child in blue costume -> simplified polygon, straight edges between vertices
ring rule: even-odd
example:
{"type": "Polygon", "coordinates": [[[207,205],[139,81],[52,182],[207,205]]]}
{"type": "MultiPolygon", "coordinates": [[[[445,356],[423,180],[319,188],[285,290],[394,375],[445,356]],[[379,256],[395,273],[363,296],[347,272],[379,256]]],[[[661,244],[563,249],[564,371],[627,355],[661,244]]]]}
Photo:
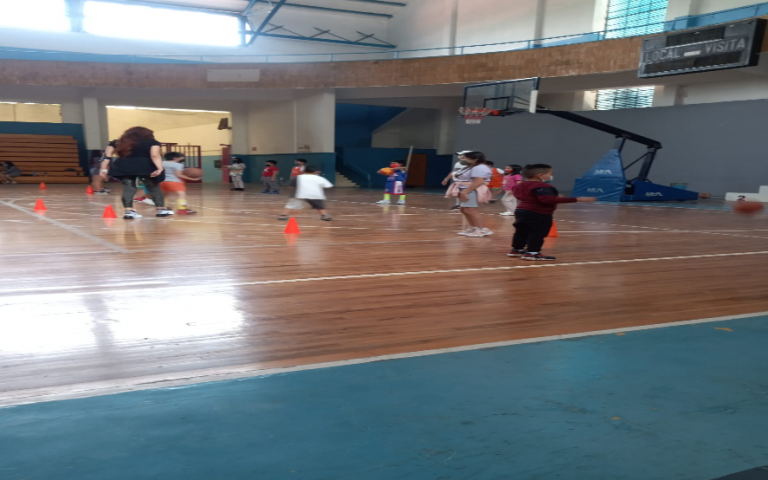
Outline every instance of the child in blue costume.
{"type": "Polygon", "coordinates": [[[397,205],[406,205],[406,196],[404,190],[407,177],[407,170],[402,161],[394,161],[389,165],[393,172],[387,177],[384,199],[376,203],[382,205],[391,205],[391,195],[401,195],[397,205]]]}

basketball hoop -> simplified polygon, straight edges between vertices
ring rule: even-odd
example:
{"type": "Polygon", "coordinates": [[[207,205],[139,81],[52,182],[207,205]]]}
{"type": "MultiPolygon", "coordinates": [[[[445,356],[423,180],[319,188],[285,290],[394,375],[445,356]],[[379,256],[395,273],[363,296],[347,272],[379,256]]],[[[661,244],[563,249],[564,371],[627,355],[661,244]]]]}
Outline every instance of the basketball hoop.
{"type": "Polygon", "coordinates": [[[466,124],[472,125],[476,125],[481,123],[484,117],[492,113],[493,111],[492,109],[480,107],[459,107],[460,114],[466,119],[466,124]]]}

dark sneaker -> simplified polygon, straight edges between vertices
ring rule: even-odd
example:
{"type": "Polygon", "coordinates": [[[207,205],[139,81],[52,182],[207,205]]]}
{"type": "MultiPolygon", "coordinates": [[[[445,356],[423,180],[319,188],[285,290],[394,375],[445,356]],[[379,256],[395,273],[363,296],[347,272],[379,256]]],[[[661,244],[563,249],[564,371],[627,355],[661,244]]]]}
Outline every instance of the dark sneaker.
{"type": "Polygon", "coordinates": [[[452,207],[451,206],[450,210],[456,210],[461,208],[460,205],[456,205],[452,207]]]}
{"type": "Polygon", "coordinates": [[[274,191],[270,193],[274,194],[278,194],[281,192],[277,191],[274,191]]]}
{"type": "Polygon", "coordinates": [[[332,221],[332,217],[329,216],[329,215],[325,215],[321,217],[321,220],[326,221],[332,221]]]}
{"type": "Polygon", "coordinates": [[[525,255],[525,251],[523,250],[512,249],[507,255],[509,257],[521,257],[525,255]]]}
{"type": "Polygon", "coordinates": [[[278,217],[278,220],[285,221],[289,220],[289,217],[285,215],[282,215],[278,217]]]}
{"type": "Polygon", "coordinates": [[[521,256],[522,260],[533,261],[553,261],[557,259],[554,257],[542,255],[541,253],[535,254],[525,253],[527,254],[525,254],[521,256]]]}

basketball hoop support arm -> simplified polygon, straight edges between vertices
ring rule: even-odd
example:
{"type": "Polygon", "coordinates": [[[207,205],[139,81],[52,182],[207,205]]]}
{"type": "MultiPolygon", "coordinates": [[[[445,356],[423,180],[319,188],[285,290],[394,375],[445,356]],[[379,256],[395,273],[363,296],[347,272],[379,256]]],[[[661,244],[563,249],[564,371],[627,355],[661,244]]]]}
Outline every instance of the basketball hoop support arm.
{"type": "Polygon", "coordinates": [[[647,146],[647,151],[640,172],[636,180],[644,182],[649,182],[648,176],[656,156],[658,150],[662,148],[662,144],[655,140],[579,115],[572,112],[549,110],[541,107],[537,109],[537,113],[547,114],[607,133],[614,135],[616,138],[614,149],[621,151],[627,139],[628,140],[647,146]]]}

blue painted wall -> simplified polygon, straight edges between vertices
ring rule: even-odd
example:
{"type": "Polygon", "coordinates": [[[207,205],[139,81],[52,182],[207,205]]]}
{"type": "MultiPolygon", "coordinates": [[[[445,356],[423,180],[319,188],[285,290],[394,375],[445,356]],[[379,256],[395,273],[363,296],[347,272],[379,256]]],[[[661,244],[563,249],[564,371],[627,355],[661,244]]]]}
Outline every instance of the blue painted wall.
{"type": "Polygon", "coordinates": [[[203,183],[222,183],[222,174],[221,170],[214,167],[214,162],[221,159],[221,155],[214,155],[210,156],[202,156],[201,162],[201,166],[203,170],[203,183]]]}
{"type": "Polygon", "coordinates": [[[336,104],[336,117],[335,144],[337,149],[348,147],[371,147],[373,132],[396,116],[406,110],[405,108],[380,106],[348,104],[336,104]]]}
{"type": "Polygon", "coordinates": [[[57,123],[17,122],[0,122],[0,134],[24,134],[47,135],[65,135],[74,137],[77,142],[81,167],[87,172],[88,170],[88,157],[85,142],[83,125],[79,124],[57,123]]]}
{"type": "MultiPolygon", "coordinates": [[[[387,177],[377,174],[377,170],[389,166],[390,161],[407,159],[409,149],[405,148],[341,148],[338,152],[346,161],[371,174],[374,188],[383,188],[387,177]]],[[[438,155],[434,149],[415,149],[414,154],[428,154],[428,163],[426,183],[425,187],[441,187],[440,183],[451,169],[452,155],[438,155]]]]}

